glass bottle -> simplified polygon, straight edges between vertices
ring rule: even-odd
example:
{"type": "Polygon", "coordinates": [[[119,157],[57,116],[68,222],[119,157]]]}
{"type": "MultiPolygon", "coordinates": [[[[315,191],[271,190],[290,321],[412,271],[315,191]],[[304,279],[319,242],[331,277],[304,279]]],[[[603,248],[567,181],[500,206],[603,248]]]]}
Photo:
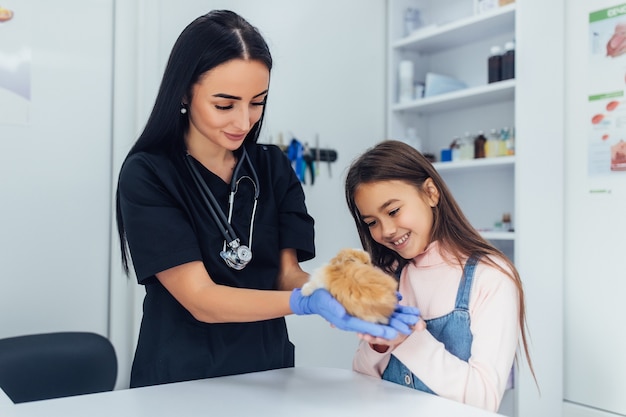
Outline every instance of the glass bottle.
{"type": "Polygon", "coordinates": [[[499,148],[500,136],[496,128],[492,128],[488,137],[486,145],[486,152],[485,150],[486,157],[495,157],[499,155],[499,148]]]}
{"type": "Polygon", "coordinates": [[[473,139],[470,132],[465,132],[464,136],[461,140],[461,160],[470,160],[474,158],[474,152],[473,139]]]}
{"type": "Polygon", "coordinates": [[[515,127],[512,127],[510,130],[508,139],[506,143],[507,153],[507,155],[511,155],[509,156],[515,155],[515,127]]]}
{"type": "Polygon", "coordinates": [[[481,158],[485,158],[485,147],[487,140],[485,136],[483,131],[479,131],[478,134],[474,140],[474,158],[476,159],[481,158]]]}

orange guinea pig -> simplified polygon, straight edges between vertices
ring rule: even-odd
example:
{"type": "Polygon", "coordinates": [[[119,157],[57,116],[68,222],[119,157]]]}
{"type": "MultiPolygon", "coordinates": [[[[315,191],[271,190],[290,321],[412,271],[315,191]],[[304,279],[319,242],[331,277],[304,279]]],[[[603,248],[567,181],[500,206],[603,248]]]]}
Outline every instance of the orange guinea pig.
{"type": "Polygon", "coordinates": [[[4,22],[12,19],[13,15],[13,11],[10,10],[2,7],[0,7],[0,22],[4,22]]]}
{"type": "Polygon", "coordinates": [[[372,264],[369,254],[365,251],[354,249],[342,249],[329,263],[314,271],[308,282],[302,288],[302,295],[309,295],[319,288],[325,288],[341,303],[349,314],[363,320],[376,323],[387,324],[398,302],[397,293],[398,284],[397,280],[372,264]]]}

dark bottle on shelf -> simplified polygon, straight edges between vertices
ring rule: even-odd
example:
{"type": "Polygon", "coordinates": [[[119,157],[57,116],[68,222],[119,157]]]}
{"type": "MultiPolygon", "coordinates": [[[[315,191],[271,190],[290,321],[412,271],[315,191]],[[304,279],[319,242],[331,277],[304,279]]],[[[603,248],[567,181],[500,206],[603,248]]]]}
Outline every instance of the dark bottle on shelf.
{"type": "Polygon", "coordinates": [[[474,158],[485,158],[486,156],[485,148],[487,140],[487,139],[484,135],[483,131],[479,131],[478,134],[474,140],[474,158]]]}
{"type": "Polygon", "coordinates": [[[492,46],[490,52],[488,60],[488,83],[496,82],[502,80],[502,57],[501,48],[498,46],[492,46]]]}
{"type": "Polygon", "coordinates": [[[505,43],[504,52],[502,56],[502,80],[505,80],[515,78],[515,43],[512,41],[505,43]]]}

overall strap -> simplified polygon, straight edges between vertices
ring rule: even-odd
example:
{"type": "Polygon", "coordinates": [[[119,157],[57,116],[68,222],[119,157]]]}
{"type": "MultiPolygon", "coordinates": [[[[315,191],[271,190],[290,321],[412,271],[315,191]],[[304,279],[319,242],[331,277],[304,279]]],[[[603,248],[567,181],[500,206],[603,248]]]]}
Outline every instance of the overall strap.
{"type": "Polygon", "coordinates": [[[465,267],[464,265],[463,275],[460,282],[457,294],[455,305],[455,309],[461,309],[468,310],[469,302],[469,297],[472,285],[474,274],[475,268],[480,258],[472,254],[466,262],[465,267]]]}

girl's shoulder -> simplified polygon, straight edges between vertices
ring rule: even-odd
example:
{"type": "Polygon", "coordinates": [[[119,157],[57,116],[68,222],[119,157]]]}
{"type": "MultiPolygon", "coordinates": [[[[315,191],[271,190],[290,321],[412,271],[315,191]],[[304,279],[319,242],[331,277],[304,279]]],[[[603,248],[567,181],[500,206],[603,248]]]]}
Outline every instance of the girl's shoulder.
{"type": "Polygon", "coordinates": [[[489,255],[488,258],[491,262],[487,262],[484,257],[480,259],[476,267],[475,276],[475,283],[483,292],[502,291],[516,293],[517,291],[517,287],[514,281],[513,272],[510,266],[505,260],[498,256],[493,256],[489,255]]]}

